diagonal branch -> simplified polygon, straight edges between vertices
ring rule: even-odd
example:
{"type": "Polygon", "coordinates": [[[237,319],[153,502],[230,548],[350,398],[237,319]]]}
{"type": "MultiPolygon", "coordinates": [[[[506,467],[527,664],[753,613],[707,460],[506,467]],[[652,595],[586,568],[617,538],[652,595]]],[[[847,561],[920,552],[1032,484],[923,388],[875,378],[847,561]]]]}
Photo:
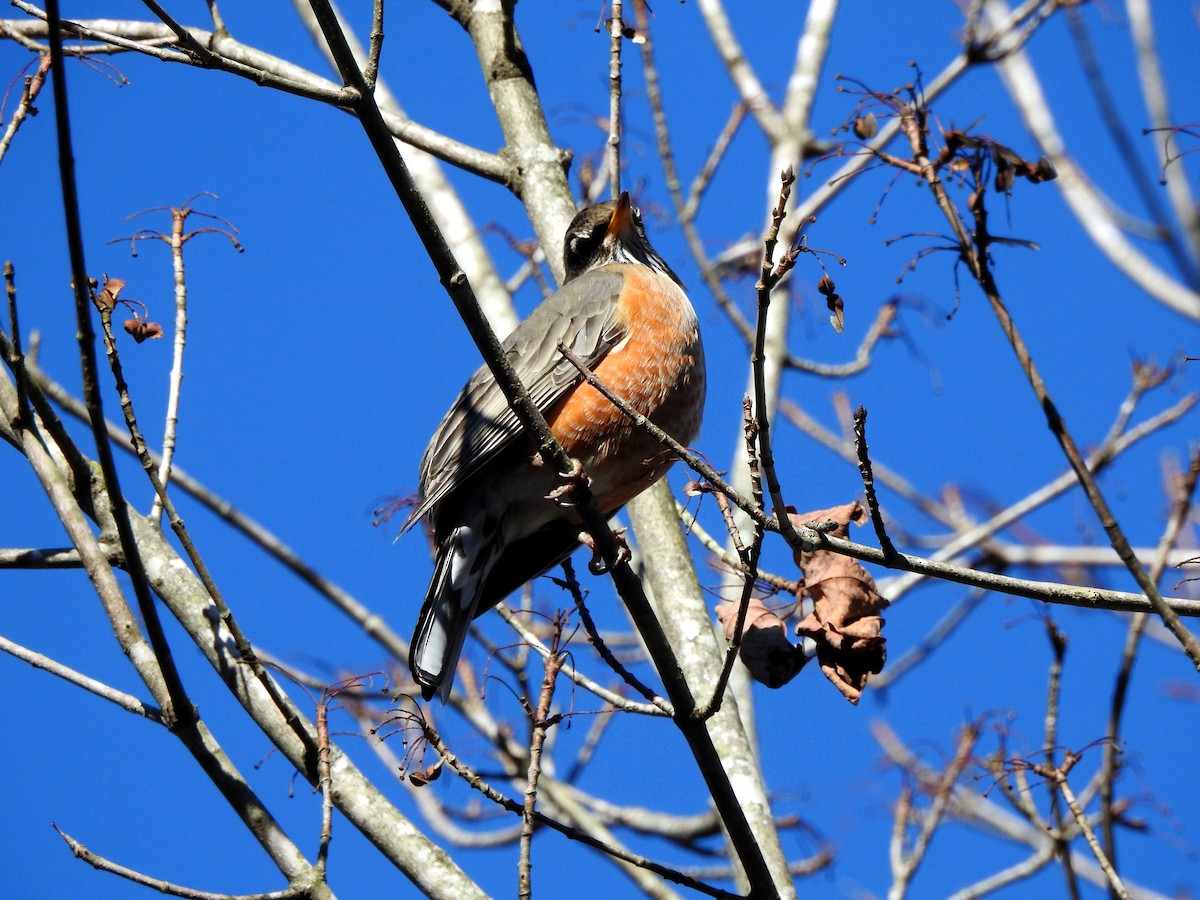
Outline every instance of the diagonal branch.
{"type": "MultiPolygon", "coordinates": [[[[351,106],[355,97],[332,82],[288,61],[239,42],[225,33],[210,32],[197,28],[186,28],[194,43],[207,49],[210,67],[244,78],[260,85],[342,108],[351,106]]],[[[204,63],[196,56],[173,49],[164,49],[161,44],[178,42],[178,36],[167,25],[149,22],[101,20],[64,21],[60,24],[64,33],[126,51],[144,54],[168,62],[204,67],[204,63]]],[[[467,145],[432,130],[394,112],[385,112],[384,118],[396,138],[421,149],[446,162],[500,184],[512,185],[516,170],[510,162],[501,157],[467,145]]],[[[0,38],[27,40],[48,37],[49,31],[43,10],[22,0],[13,0],[13,5],[35,19],[31,20],[0,20],[0,38]]],[[[90,51],[66,50],[68,55],[90,51]]]]}
{"type": "Polygon", "coordinates": [[[46,75],[51,63],[51,56],[46,52],[39,57],[38,65],[34,74],[25,76],[21,98],[12,114],[0,140],[0,161],[2,161],[17,132],[31,111],[36,114],[34,103],[44,84],[46,75]]]}
{"type": "MultiPolygon", "coordinates": [[[[1138,74],[1143,96],[1150,120],[1151,130],[1167,130],[1173,126],[1166,90],[1160,64],[1160,57],[1155,44],[1149,0],[1126,0],[1125,4],[1132,38],[1136,49],[1138,74]]],[[[1183,244],[1190,258],[1190,266],[1185,267],[1185,272],[1190,270],[1192,287],[1200,289],[1200,211],[1192,194],[1185,167],[1180,164],[1171,164],[1168,143],[1154,141],[1167,191],[1168,197],[1185,237],[1183,244]]]]}
{"type": "MultiPolygon", "coordinates": [[[[313,0],[312,7],[344,80],[359,92],[354,110],[410,218],[445,287],[490,370],[525,430],[531,435],[543,460],[565,474],[574,466],[552,434],[544,418],[521,383],[481,311],[466,276],[458,266],[396,148],[371,94],[327,0],[313,0]]],[[[690,719],[696,703],[672,648],[660,626],[635,573],[621,554],[606,520],[584,487],[575,491],[576,509],[607,566],[621,596],[639,628],[676,711],[675,721],[688,743],[752,884],[761,890],[774,890],[771,875],[718,753],[703,723],[690,719]]]]}
{"type": "MultiPolygon", "coordinates": [[[[516,327],[518,320],[510,292],[499,275],[481,237],[481,233],[472,220],[454,186],[447,178],[441,163],[460,165],[452,160],[438,157],[410,141],[405,142],[395,133],[395,122],[408,121],[405,111],[384,79],[377,77],[371,84],[374,97],[397,140],[406,144],[401,153],[415,181],[428,201],[435,220],[445,234],[456,259],[461,263],[489,320],[500,335],[507,335],[516,327]]],[[[332,66],[336,66],[310,6],[305,0],[292,0],[294,9],[322,53],[332,66]]],[[[355,58],[364,69],[364,80],[368,81],[372,50],[365,50],[340,14],[338,14],[347,42],[355,58]]]]}
{"type": "Polygon", "coordinates": [[[62,200],[66,224],[84,394],[86,399],[90,423],[113,520],[119,537],[125,564],[162,677],[166,695],[158,698],[165,719],[173,730],[178,724],[186,730],[196,719],[196,713],[187,696],[174,663],[148,583],[139,547],[133,533],[106,430],[95,349],[95,333],[92,325],[88,275],[84,255],[65,76],[65,69],[57,0],[49,0],[48,5],[56,124],[62,200]]]}
{"type": "Polygon", "coordinates": [[[912,159],[955,235],[960,256],[986,297],[1046,418],[1048,427],[1060,445],[1114,549],[1165,624],[1175,636],[1195,666],[1200,670],[1200,642],[1182,623],[1172,606],[1165,601],[1134,552],[1053,400],[1032,357],[1005,304],[993,274],[989,254],[993,238],[989,231],[985,187],[982,183],[982,160],[970,162],[975,184],[969,200],[974,230],[969,234],[940,177],[941,169],[953,154],[939,153],[937,164],[930,158],[927,143],[927,109],[909,105],[899,116],[902,128],[911,145],[912,159]]]}
{"type": "MultiPolygon", "coordinates": [[[[1024,51],[1016,51],[998,62],[998,69],[1029,130],[1057,171],[1057,185],[1081,225],[1096,245],[1120,271],[1147,293],[1180,314],[1194,320],[1200,320],[1200,292],[1172,278],[1130,242],[1120,229],[1106,203],[1083,171],[1068,154],[1034,69],[1024,51]]],[[[1007,4],[1002,0],[987,0],[986,9],[993,22],[1007,13],[1007,4]]]]}
{"type": "Polygon", "coordinates": [[[127,711],[163,724],[161,711],[152,705],[148,705],[136,697],[113,688],[42,654],[22,646],[0,635],[0,650],[35,667],[43,670],[97,696],[116,704],[127,711]]]}

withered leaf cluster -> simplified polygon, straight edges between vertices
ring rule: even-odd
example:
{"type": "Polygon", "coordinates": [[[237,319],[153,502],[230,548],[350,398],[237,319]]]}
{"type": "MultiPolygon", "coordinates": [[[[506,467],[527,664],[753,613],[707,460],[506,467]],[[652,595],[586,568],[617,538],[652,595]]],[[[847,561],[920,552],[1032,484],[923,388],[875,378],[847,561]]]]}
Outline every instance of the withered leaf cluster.
{"type": "Polygon", "coordinates": [[[818,292],[825,297],[828,309],[831,313],[830,321],[836,332],[840,335],[844,328],[844,301],[837,292],[833,281],[826,273],[821,279],[818,285],[818,292]]]}
{"type": "MultiPolygon", "coordinates": [[[[126,285],[126,280],[119,278],[111,277],[106,274],[104,283],[95,297],[96,304],[100,309],[110,311],[114,309],[118,301],[119,295],[126,285]]],[[[91,279],[94,286],[95,281],[91,279]]]]}
{"type": "Polygon", "coordinates": [[[103,286],[97,291],[95,279],[91,279],[94,304],[103,312],[112,312],[119,303],[124,305],[131,310],[133,317],[124,321],[123,328],[139,344],[149,339],[161,339],[165,333],[159,323],[148,320],[148,314],[144,316],[133,307],[137,306],[146,311],[145,305],[136,300],[120,299],[120,294],[126,285],[126,280],[116,277],[111,277],[105,274],[103,286]]]}
{"type": "MultiPolygon", "coordinates": [[[[812,639],[817,645],[817,658],[823,673],[852,704],[857,702],[870,676],[881,671],[886,659],[886,639],[881,632],[885,621],[880,614],[887,604],[876,588],[873,578],[855,559],[825,550],[813,550],[796,553],[796,562],[805,572],[801,591],[813,600],[813,610],[796,627],[797,634],[812,639]]],[[[814,520],[832,520],[837,526],[826,533],[833,537],[848,538],[849,523],[862,524],[868,517],[861,504],[856,501],[838,507],[791,517],[797,525],[814,520]]]]}
{"type": "Polygon", "coordinates": [[[131,335],[138,344],[148,339],[161,339],[163,335],[163,329],[159,323],[146,321],[139,318],[135,314],[134,318],[126,320],[123,324],[124,330],[131,335]]]}
{"type": "MultiPolygon", "coordinates": [[[[812,599],[812,609],[795,627],[796,636],[809,638],[816,646],[816,658],[824,674],[850,703],[857,703],[871,675],[881,672],[886,659],[886,639],[882,633],[884,622],[881,613],[887,602],[877,591],[871,575],[854,559],[821,549],[797,552],[795,559],[805,575],[797,595],[812,599]]],[[[739,655],[754,679],[776,689],[791,680],[808,661],[801,647],[789,642],[786,624],[757,597],[750,598],[739,655]]],[[[850,523],[861,524],[868,516],[858,501],[826,510],[790,515],[796,526],[815,520],[835,523],[827,534],[846,539],[850,523]]],[[[723,603],[715,610],[729,640],[733,637],[739,604],[723,603]]]]}
{"type": "Polygon", "coordinates": [[[957,130],[944,131],[945,149],[942,154],[957,155],[963,166],[970,163],[961,156],[959,151],[985,151],[990,154],[991,161],[995,169],[994,184],[996,192],[1009,195],[1017,177],[1023,177],[1034,184],[1055,179],[1057,172],[1050,160],[1043,156],[1036,162],[1027,161],[1012,149],[988,137],[973,136],[957,130]]]}

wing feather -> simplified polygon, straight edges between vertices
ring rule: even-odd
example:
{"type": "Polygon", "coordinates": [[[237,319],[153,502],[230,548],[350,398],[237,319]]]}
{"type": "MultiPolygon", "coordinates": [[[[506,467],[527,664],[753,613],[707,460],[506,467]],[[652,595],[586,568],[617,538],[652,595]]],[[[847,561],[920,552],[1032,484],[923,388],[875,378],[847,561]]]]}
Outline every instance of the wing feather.
{"type": "MultiPolygon", "coordinates": [[[[591,368],[625,335],[617,316],[618,299],[623,280],[621,271],[606,271],[602,268],[581,274],[543,302],[501,344],[536,406],[544,412],[582,379],[577,370],[559,354],[558,344],[565,344],[591,368]]],[[[522,432],[521,425],[485,364],[470,378],[435,431],[420,464],[420,488],[423,499],[406,521],[401,534],[514,442],[522,432]]]]}

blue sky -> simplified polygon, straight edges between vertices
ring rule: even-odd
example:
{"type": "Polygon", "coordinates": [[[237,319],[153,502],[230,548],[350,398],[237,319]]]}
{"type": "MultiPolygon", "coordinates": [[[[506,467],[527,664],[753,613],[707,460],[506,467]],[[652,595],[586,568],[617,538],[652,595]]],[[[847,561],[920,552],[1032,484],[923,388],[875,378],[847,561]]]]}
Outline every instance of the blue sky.
{"type": "MultiPolygon", "coordinates": [[[[429,434],[478,358],[355,121],[343,113],[226,76],[127,56],[111,60],[130,82],[119,89],[103,71],[72,63],[69,78],[89,270],[120,276],[163,323],[171,319],[171,271],[165,246],[107,243],[140,226],[169,227],[164,213],[127,223],[125,216],[210,191],[221,198],[196,205],[235,224],[246,253],[211,235],[187,248],[191,319],[177,463],[276,533],[315,567],[408,634],[431,567],[416,533],[393,545],[397,525],[372,526],[372,509],[415,488],[417,464],[429,434]]],[[[810,228],[810,242],[848,260],[833,274],[847,307],[846,334],[833,333],[815,288],[820,270],[800,262],[791,349],[822,362],[848,360],[881,302],[901,294],[900,339],[881,344],[869,373],[835,384],[791,373],[784,393],[835,429],[833,391],[868,407],[872,453],[928,493],[956,484],[979,513],[1020,500],[1066,467],[983,297],[965,281],[956,315],[951,259],[935,254],[896,284],[919,239],[884,246],[888,237],[945,228],[926,191],[902,178],[871,225],[887,174],[862,176],[810,228]]],[[[278,889],[281,879],[170,735],[7,657],[0,747],[13,775],[0,841],[11,896],[126,898],[142,891],[72,860],[50,822],[121,864],[197,888],[235,893],[278,889]]],[[[838,848],[835,868],[800,886],[808,896],[862,897],[886,894],[889,806],[901,785],[867,730],[883,719],[932,762],[945,757],[963,721],[1011,722],[1013,750],[1039,747],[1050,653],[1035,603],[992,595],[928,663],[889,690],[849,707],[812,667],[782,691],[757,693],[764,768],[780,813],[796,813],[838,848]]],[[[1131,359],[1198,355],[1196,325],[1150,301],[1087,242],[1054,186],[1022,184],[991,208],[995,231],[1037,242],[1041,250],[996,249],[998,282],[1062,412],[1081,446],[1101,441],[1128,389],[1131,359]]],[[[1200,736],[1193,670],[1173,646],[1149,640],[1136,670],[1127,728],[1130,769],[1123,784],[1148,832],[1124,838],[1121,862],[1131,880],[1167,893],[1196,889],[1200,799],[1190,753],[1200,736]]],[[[23,329],[41,331],[40,365],[71,387],[79,380],[48,91],[0,167],[0,254],[16,265],[23,329]]],[[[270,653],[329,678],[379,669],[381,651],[312,592],[194,503],[181,510],[245,630],[270,653]]],[[[491,151],[502,141],[466,37],[434,4],[389,4],[383,75],[414,119],[491,151]]],[[[648,211],[671,208],[654,148],[635,51],[626,56],[628,184],[639,183],[653,244],[691,286],[709,352],[710,392],[699,447],[721,466],[734,448],[747,369],[746,350],[705,292],[677,225],[648,211]]],[[[812,118],[818,134],[839,125],[854,105],[830,77],[839,71],[883,90],[911,80],[910,59],[932,77],[957,51],[958,9],[938,4],[845,4],[812,118]]],[[[574,2],[520,4],[517,18],[556,141],[582,156],[602,146],[595,120],[607,112],[607,40],[593,32],[598,6],[574,2]]],[[[132,693],[140,693],[81,572],[3,572],[0,633],[132,693]]],[[[737,97],[718,69],[695,3],[655,5],[655,44],[683,177],[696,173],[737,97]]],[[[614,800],[686,813],[704,807],[681,742],[667,729],[619,719],[581,785],[614,800]]],[[[222,691],[201,657],[172,630],[180,664],[207,721],[302,847],[315,854],[317,802],[222,691]]],[[[1072,152],[1117,204],[1144,213],[1095,117],[1064,22],[1050,22],[1029,46],[1072,152]]],[[[1078,749],[1101,736],[1126,625],[1109,614],[1060,609],[1053,614],[1070,639],[1063,689],[1062,744],[1078,749]]],[[[1163,528],[1162,461],[1183,459],[1197,432],[1194,415],[1129,452],[1101,482],[1133,544],[1153,545],[1163,528]]],[[[765,213],[766,143],[749,125],[736,138],[698,222],[711,252],[760,228],[765,213]]],[[[783,423],[774,432],[788,501],[808,510],[854,499],[862,491],[857,472],[783,423]]],[[[943,896],[1024,856],[1008,843],[947,827],[917,877],[913,896],[943,896]]],[[[972,124],[1030,158],[1038,155],[993,72],[976,70],[933,107],[944,128],[972,124]]],[[[0,546],[61,546],[66,538],[24,462],[7,449],[0,465],[0,546]]],[[[735,14],[734,24],[767,90],[781,97],[803,19],[792,3],[772,2],[735,14]]],[[[621,896],[629,882],[563,839],[546,833],[534,842],[535,890],[567,878],[569,897],[621,896]]],[[[329,877],[340,897],[408,896],[412,888],[340,819],[336,824],[329,877]]],[[[236,38],[321,72],[326,68],[287,5],[222,10],[236,38]]],[[[1196,19],[1166,3],[1155,10],[1164,67],[1180,121],[1195,121],[1196,19]]],[[[1085,11],[1140,154],[1151,161],[1121,11],[1085,11]]],[[[159,436],[171,350],[166,341],[122,349],[146,431],[159,436]]],[[[925,586],[887,614],[893,659],[920,640],[966,589],[925,586]]],[[[1040,542],[1102,545],[1105,537],[1079,493],[1070,493],[1027,521],[1040,542]]],[[[453,172],[451,178],[478,223],[498,222],[523,239],[532,232],[504,188],[453,172]]],[[[493,895],[511,895],[516,878],[515,850],[458,851],[459,862],[493,895]]],[[[1165,408],[1198,386],[1194,363],[1144,403],[1134,421],[1165,408]]],[[[70,17],[145,18],[139,3],[68,3],[70,17]]],[[[944,532],[886,491],[883,505],[910,534],[944,532]]],[[[612,628],[624,622],[606,585],[593,583],[594,610],[612,628]]],[[[30,54],[0,42],[0,82],[16,77],[30,54]]],[[[352,736],[338,738],[382,784],[392,776],[352,736]]],[[[496,235],[486,238],[503,276],[521,263],[496,235]]],[[[788,852],[805,857],[819,842],[805,831],[784,836],[788,852]]],[[[459,728],[456,750],[486,760],[482,741],[459,728]]],[[[144,508],[150,491],[126,465],[126,492],[144,508]]],[[[579,745],[590,723],[586,718],[558,735],[563,749],[579,745]]],[[[1050,871],[1033,884],[1047,897],[1061,892],[1061,875],[1050,871]]],[[[764,564],[789,573],[789,553],[772,544],[764,564]]],[[[445,777],[434,789],[465,804],[469,795],[445,777]]],[[[179,18],[201,24],[204,4],[179,4],[179,18]]],[[[826,163],[797,187],[802,196],[834,169],[826,163]]],[[[1132,590],[1127,574],[1106,569],[1104,585],[1132,590]]],[[[647,854],[681,863],[676,850],[650,841],[647,854]]],[[[538,299],[529,286],[515,300],[524,314],[538,299]]],[[[751,311],[754,286],[745,280],[736,296],[751,311]]],[[[1100,758],[1091,750],[1078,771],[1085,780],[1100,758]]],[[[416,815],[400,784],[392,786],[399,805],[416,815]]],[[[537,592],[551,610],[558,599],[548,586],[537,592]]],[[[497,708],[518,712],[497,690],[497,708]]],[[[1161,266],[1165,255],[1139,244],[1161,266]]]]}

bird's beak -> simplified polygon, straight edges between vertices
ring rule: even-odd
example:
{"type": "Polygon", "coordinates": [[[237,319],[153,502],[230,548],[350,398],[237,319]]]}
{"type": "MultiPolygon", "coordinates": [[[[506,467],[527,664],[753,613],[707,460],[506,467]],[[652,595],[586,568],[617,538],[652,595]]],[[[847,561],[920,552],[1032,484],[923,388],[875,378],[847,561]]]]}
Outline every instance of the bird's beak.
{"type": "Polygon", "coordinates": [[[610,218],[606,234],[606,244],[610,244],[629,234],[633,228],[633,209],[628,193],[623,191],[618,199],[616,207],[610,218]]]}

